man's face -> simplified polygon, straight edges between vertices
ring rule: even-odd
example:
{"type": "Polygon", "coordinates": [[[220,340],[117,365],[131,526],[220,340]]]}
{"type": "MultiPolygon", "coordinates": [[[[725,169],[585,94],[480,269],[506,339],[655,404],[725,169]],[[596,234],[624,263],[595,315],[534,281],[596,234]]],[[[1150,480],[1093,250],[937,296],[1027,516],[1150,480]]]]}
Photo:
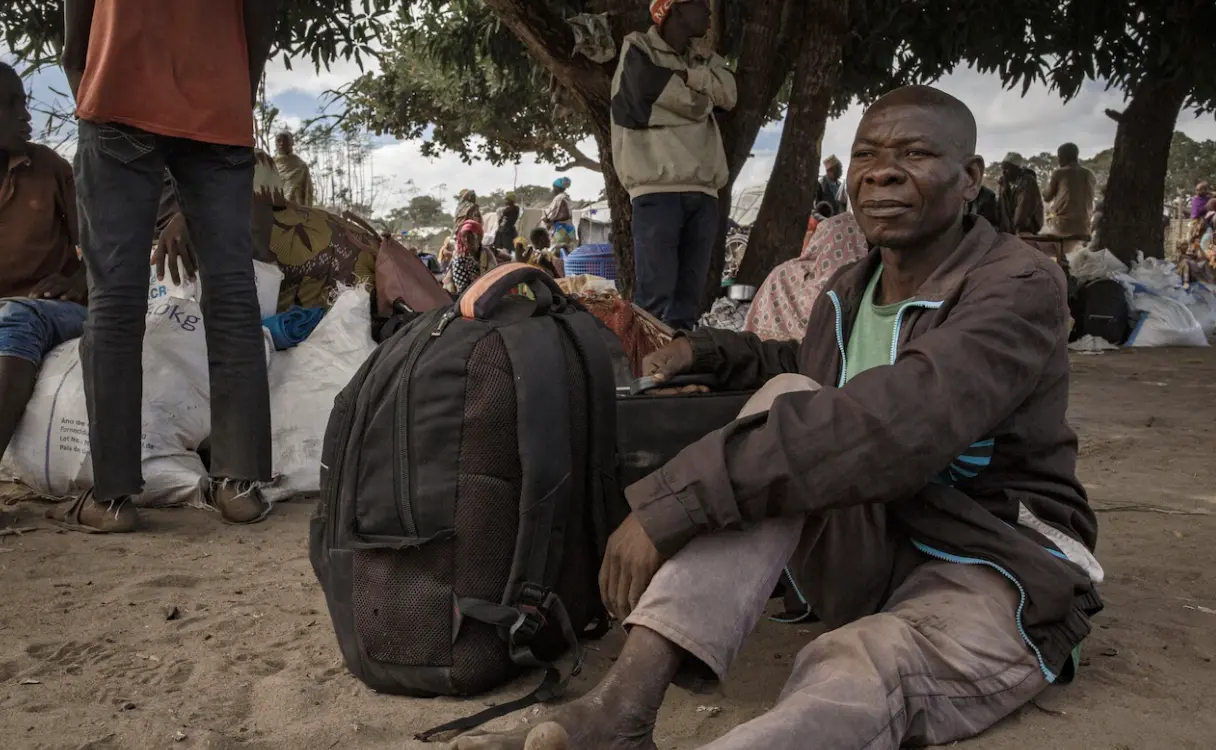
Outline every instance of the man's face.
{"type": "Polygon", "coordinates": [[[910,105],[890,105],[867,113],[860,124],[852,151],[848,175],[849,194],[855,207],[856,218],[869,244],[895,249],[923,247],[959,223],[966,202],[976,198],[982,178],[983,160],[965,152],[952,134],[959,130],[946,113],[935,108],[910,105]]]}
{"type": "Polygon", "coordinates": [[[0,150],[12,153],[22,153],[32,136],[31,116],[28,110],[24,87],[19,77],[13,72],[5,70],[0,72],[0,150]]]}
{"type": "Polygon", "coordinates": [[[709,32],[711,25],[711,15],[708,0],[688,0],[675,4],[665,24],[675,24],[677,29],[681,31],[690,39],[702,37],[709,32]]]}
{"type": "Polygon", "coordinates": [[[837,163],[833,163],[826,168],[827,175],[834,181],[839,181],[841,178],[843,173],[843,169],[841,165],[837,163]]]}
{"type": "Polygon", "coordinates": [[[1000,166],[1002,179],[1007,183],[1014,181],[1020,175],[1020,169],[1018,166],[1008,162],[1002,162],[1000,166]]]}
{"type": "Polygon", "coordinates": [[[280,153],[291,153],[293,146],[293,142],[291,137],[285,134],[277,136],[276,141],[276,150],[280,153]]]}

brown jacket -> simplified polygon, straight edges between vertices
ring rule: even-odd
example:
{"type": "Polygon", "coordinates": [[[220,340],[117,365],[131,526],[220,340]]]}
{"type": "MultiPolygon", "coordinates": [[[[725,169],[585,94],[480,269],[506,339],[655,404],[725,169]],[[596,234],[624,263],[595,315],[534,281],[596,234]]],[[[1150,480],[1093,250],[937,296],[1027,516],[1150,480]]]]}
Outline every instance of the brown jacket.
{"type": "Polygon", "coordinates": [[[765,342],[752,335],[704,329],[691,335],[698,371],[716,374],[725,389],[751,389],[782,372],[799,372],[829,387],[816,392],[781,396],[769,413],[738,421],[694,444],[661,470],[626,491],[631,506],[659,550],[670,556],[699,533],[744,526],[767,516],[810,513],[863,504],[885,503],[923,553],[949,560],[995,566],[1016,582],[1024,597],[1023,627],[1050,678],[1061,673],[1073,648],[1089,632],[1088,617],[1102,607],[1091,582],[1102,577],[1092,551],[1096,542],[1096,520],[1075,473],[1077,439],[1065,421],[1069,383],[1065,276],[1058,266],[1014,237],[997,233],[983,218],[969,217],[970,230],[958,248],[906,304],[898,317],[893,365],[859,373],[843,386],[847,365],[844,354],[854,317],[880,256],[878,251],[838,271],[814,306],[803,342],[765,342]]]}

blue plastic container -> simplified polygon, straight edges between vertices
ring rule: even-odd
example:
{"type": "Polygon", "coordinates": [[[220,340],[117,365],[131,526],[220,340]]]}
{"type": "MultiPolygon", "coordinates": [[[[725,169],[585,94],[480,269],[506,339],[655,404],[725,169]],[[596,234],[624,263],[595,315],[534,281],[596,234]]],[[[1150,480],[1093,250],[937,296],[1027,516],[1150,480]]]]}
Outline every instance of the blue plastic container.
{"type": "Polygon", "coordinates": [[[616,264],[612,244],[593,244],[578,247],[565,258],[564,265],[564,273],[566,277],[586,274],[600,277],[616,282],[616,264]]]}

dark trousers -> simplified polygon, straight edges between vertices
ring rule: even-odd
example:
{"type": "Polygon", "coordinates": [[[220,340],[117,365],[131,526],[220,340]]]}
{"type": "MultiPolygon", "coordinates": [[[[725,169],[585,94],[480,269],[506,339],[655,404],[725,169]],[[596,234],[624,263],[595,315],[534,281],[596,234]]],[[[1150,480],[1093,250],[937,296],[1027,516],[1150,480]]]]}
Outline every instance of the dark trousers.
{"type": "Polygon", "coordinates": [[[701,301],[705,288],[718,229],[718,198],[700,192],[647,194],[633,200],[633,231],[636,274],[634,302],[672,327],[681,330],[692,330],[700,316],[701,301]]]}
{"type": "Polygon", "coordinates": [[[148,298],[149,260],[166,166],[172,174],[202,278],[202,300],[210,373],[212,476],[225,479],[269,481],[272,473],[268,381],[252,258],[252,206],[254,159],[252,148],[218,145],[156,135],[131,127],[80,122],[75,165],[82,249],[88,272],[89,299],[88,316],[80,346],[97,500],[106,501],[141,493],[142,349],[148,298]]]}

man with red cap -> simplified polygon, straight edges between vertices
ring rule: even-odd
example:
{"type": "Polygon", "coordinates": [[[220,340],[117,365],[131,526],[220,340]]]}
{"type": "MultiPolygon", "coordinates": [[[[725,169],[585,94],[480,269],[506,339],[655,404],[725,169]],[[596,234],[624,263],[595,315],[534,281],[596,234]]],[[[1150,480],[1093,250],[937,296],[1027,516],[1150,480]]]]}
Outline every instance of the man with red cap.
{"type": "Polygon", "coordinates": [[[654,0],[650,7],[654,25],[645,33],[636,32],[626,36],[612,90],[612,142],[615,171],[632,198],[636,273],[635,302],[676,329],[691,330],[696,323],[719,223],[718,193],[726,184],[730,174],[714,111],[733,109],[737,99],[736,82],[723,57],[694,50],[692,42],[710,32],[709,0],[654,0]]]}

